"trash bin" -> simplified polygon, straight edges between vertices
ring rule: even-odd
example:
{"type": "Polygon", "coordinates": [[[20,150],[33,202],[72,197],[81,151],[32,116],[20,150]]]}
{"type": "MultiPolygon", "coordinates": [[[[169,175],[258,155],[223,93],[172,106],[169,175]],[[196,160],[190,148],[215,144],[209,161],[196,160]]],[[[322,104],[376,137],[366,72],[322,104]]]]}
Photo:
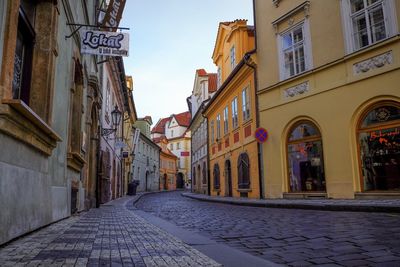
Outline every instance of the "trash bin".
{"type": "Polygon", "coordinates": [[[131,195],[136,195],[136,191],[138,184],[139,186],[139,181],[137,180],[133,180],[132,182],[128,184],[128,193],[126,194],[131,195]]]}

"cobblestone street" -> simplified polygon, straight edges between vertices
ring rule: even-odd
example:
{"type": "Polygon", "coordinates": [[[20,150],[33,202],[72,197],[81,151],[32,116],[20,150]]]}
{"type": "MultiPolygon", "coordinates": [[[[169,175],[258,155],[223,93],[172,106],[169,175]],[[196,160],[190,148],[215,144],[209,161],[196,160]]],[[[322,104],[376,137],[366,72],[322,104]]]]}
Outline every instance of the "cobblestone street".
{"type": "Polygon", "coordinates": [[[327,266],[400,266],[400,215],[379,213],[301,210],[295,209],[277,209],[249,207],[203,202],[182,197],[179,191],[170,193],[156,194],[144,196],[136,203],[136,207],[173,223],[177,225],[241,250],[276,263],[280,263],[291,266],[306,266],[310,265],[327,266]]]}
{"type": "Polygon", "coordinates": [[[148,223],[126,207],[132,207],[132,198],[123,198],[103,206],[99,209],[93,209],[80,216],[75,216],[51,225],[8,244],[0,249],[0,266],[137,266],[220,266],[216,262],[162,230],[148,223]]]}

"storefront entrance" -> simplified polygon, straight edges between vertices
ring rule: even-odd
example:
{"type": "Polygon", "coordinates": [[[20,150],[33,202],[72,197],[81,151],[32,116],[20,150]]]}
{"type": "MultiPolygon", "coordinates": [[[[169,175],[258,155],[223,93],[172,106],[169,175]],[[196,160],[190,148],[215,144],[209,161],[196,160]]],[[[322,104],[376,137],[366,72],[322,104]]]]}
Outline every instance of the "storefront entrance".
{"type": "Polygon", "coordinates": [[[323,156],[323,150],[321,134],[316,126],[312,122],[306,121],[301,121],[293,126],[291,131],[289,132],[288,143],[288,172],[290,192],[325,192],[326,190],[323,156]]]}
{"type": "Polygon", "coordinates": [[[400,191],[400,103],[387,102],[373,107],[362,119],[359,126],[358,135],[361,171],[362,179],[361,183],[363,191],[400,191]]]}

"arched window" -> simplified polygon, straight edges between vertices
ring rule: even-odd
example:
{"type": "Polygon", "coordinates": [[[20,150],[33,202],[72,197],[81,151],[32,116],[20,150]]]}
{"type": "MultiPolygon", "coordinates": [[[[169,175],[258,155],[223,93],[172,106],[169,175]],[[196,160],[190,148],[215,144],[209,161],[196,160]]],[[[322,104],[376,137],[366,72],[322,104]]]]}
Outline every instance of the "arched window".
{"type": "Polygon", "coordinates": [[[362,190],[365,191],[377,190],[400,191],[400,103],[387,102],[373,107],[363,116],[358,129],[358,140],[359,144],[362,184],[362,190]]]}
{"type": "Polygon", "coordinates": [[[301,121],[293,126],[288,137],[288,172],[290,192],[321,191],[326,191],[325,175],[324,171],[322,138],[318,129],[311,121],[301,121]]]}
{"type": "Polygon", "coordinates": [[[207,171],[206,164],[207,163],[203,162],[202,175],[202,184],[207,184],[207,171]]]}
{"type": "Polygon", "coordinates": [[[213,172],[214,182],[214,189],[220,189],[220,173],[219,166],[220,165],[216,164],[215,163],[213,172]]]}
{"type": "Polygon", "coordinates": [[[246,189],[250,188],[250,171],[249,158],[247,154],[248,153],[241,153],[238,159],[238,188],[241,189],[246,189]]]}

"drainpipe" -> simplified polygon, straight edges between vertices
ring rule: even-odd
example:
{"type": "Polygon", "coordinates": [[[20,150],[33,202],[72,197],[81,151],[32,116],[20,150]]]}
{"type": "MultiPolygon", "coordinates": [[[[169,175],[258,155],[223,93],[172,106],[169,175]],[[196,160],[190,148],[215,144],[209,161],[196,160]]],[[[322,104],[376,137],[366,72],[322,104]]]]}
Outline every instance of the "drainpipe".
{"type": "MultiPolygon", "coordinates": [[[[252,54],[256,53],[256,49],[255,49],[245,54],[244,60],[245,58],[245,64],[249,67],[253,69],[254,77],[254,84],[255,82],[254,89],[254,94],[256,107],[256,128],[259,128],[259,112],[258,97],[257,93],[258,87],[258,81],[257,70],[254,64],[249,64],[249,60],[252,54]]],[[[264,186],[263,171],[262,148],[262,144],[258,143],[257,145],[258,155],[259,175],[260,195],[260,199],[264,199],[264,186]]]]}

